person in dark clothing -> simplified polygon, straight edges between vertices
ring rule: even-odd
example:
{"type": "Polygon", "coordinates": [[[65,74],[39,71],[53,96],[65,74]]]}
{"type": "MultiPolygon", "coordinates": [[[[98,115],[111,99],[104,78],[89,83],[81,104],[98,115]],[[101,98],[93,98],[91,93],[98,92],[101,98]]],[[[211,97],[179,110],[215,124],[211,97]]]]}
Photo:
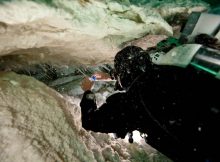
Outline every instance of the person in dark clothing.
{"type": "MultiPolygon", "coordinates": [[[[220,151],[218,148],[220,145],[220,102],[219,95],[214,92],[220,91],[220,80],[206,71],[196,67],[189,63],[186,67],[182,67],[171,65],[158,65],[153,62],[149,51],[145,51],[139,47],[133,46],[128,46],[117,53],[114,62],[114,70],[113,75],[117,80],[116,89],[124,90],[110,96],[102,106],[97,108],[94,93],[90,90],[85,91],[80,104],[82,113],[82,125],[85,129],[97,132],[110,133],[116,133],[118,137],[124,138],[127,133],[136,130],[147,134],[146,142],[153,147],[171,159],[175,162],[220,162],[220,151]]],[[[207,51],[198,50],[195,56],[206,53],[207,51]]],[[[193,57],[192,60],[200,57],[193,57]]]]}

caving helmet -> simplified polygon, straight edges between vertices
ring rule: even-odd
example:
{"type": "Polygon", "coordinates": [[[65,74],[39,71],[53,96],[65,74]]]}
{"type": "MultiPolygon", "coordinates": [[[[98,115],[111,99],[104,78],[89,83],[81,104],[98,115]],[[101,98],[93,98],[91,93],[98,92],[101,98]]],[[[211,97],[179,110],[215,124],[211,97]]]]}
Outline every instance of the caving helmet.
{"type": "Polygon", "coordinates": [[[116,54],[114,61],[114,74],[115,78],[122,89],[123,88],[125,91],[128,87],[132,86],[131,85],[138,76],[146,71],[147,67],[151,64],[149,57],[150,58],[147,52],[141,48],[136,46],[127,46],[116,54]]]}

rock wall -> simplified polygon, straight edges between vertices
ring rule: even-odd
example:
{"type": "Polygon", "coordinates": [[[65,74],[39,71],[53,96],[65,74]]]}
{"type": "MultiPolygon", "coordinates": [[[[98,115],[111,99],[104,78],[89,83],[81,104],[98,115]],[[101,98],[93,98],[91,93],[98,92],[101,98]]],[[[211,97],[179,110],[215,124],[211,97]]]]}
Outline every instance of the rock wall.
{"type": "Polygon", "coordinates": [[[49,62],[67,64],[87,64],[91,65],[108,62],[112,61],[116,52],[120,49],[120,45],[126,42],[143,37],[149,34],[154,34],[173,35],[173,28],[167,23],[166,19],[178,13],[184,13],[188,14],[196,9],[196,3],[203,11],[207,7],[205,4],[196,2],[188,3],[169,3],[171,7],[166,5],[156,6],[156,2],[138,6],[131,3],[121,3],[124,1],[98,0],[91,0],[87,1],[77,0],[73,1],[63,0],[46,1],[40,0],[33,1],[21,0],[14,0],[10,1],[3,1],[0,5],[0,56],[5,55],[22,55],[23,59],[35,62],[49,62]],[[48,5],[42,2],[50,2],[48,5]]]}

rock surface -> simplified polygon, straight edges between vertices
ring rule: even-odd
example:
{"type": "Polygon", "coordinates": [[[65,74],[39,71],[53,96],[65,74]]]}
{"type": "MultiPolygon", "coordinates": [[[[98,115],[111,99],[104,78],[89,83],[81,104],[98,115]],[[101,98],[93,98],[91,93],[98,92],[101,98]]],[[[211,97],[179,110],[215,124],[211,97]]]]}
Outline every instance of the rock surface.
{"type": "Polygon", "coordinates": [[[5,55],[22,55],[23,59],[29,61],[37,63],[41,62],[49,62],[67,64],[87,64],[92,65],[102,63],[111,62],[119,49],[120,51],[120,45],[126,42],[143,37],[149,34],[154,34],[173,35],[173,28],[164,20],[178,13],[188,14],[194,10],[196,3],[203,9],[207,7],[202,3],[193,2],[191,3],[173,4],[172,7],[168,7],[170,3],[156,7],[153,7],[157,4],[147,4],[142,6],[138,6],[133,4],[122,3],[123,1],[102,0],[104,1],[96,0],[83,1],[77,0],[74,1],[62,0],[47,1],[52,3],[47,5],[39,1],[13,0],[15,1],[6,1],[0,4],[0,56],[5,55]],[[179,12],[180,5],[183,6],[179,12]]]}

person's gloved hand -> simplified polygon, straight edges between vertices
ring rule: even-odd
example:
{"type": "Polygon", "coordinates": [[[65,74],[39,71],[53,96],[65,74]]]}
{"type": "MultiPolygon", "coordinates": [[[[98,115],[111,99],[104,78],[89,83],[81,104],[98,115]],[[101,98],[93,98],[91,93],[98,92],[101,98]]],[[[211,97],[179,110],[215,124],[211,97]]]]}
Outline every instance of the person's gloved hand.
{"type": "Polygon", "coordinates": [[[84,90],[82,91],[86,91],[91,90],[94,84],[94,80],[93,82],[89,77],[86,77],[82,80],[81,84],[81,88],[84,90]]]}
{"type": "Polygon", "coordinates": [[[103,81],[107,80],[108,81],[112,80],[109,74],[102,72],[96,72],[90,77],[86,77],[82,80],[81,84],[81,88],[85,91],[90,90],[93,88],[94,82],[98,80],[100,81],[104,80],[103,81]]]}

